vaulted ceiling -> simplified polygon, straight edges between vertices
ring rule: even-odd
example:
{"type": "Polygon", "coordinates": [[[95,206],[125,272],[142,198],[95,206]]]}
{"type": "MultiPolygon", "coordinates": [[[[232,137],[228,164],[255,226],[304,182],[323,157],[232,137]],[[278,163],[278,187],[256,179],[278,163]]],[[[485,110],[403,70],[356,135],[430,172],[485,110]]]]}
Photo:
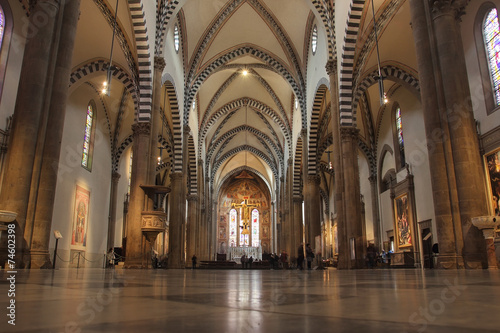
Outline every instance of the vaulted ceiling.
{"type": "MultiPolygon", "coordinates": [[[[236,169],[245,166],[261,175],[272,185],[286,168],[288,158],[293,157],[298,134],[302,128],[309,128],[314,104],[318,108],[322,140],[331,150],[327,138],[331,130],[329,114],[330,94],[324,92],[319,103],[314,100],[322,83],[329,88],[329,78],[324,66],[336,49],[342,67],[342,50],[351,0],[200,0],[158,1],[142,0],[150,49],[150,63],[154,62],[155,40],[164,35],[164,47],[160,50],[167,62],[164,74],[174,87],[182,120],[190,126],[196,146],[196,154],[204,160],[208,175],[214,181],[219,181],[236,169]],[[318,27],[318,50],[313,56],[311,48],[311,34],[314,25],[318,27]],[[180,51],[174,52],[173,30],[176,24],[180,32],[180,51]],[[157,15],[157,8],[165,8],[162,20],[157,15]],[[164,25],[164,31],[154,29],[159,23],[164,25]]],[[[124,72],[122,77],[114,76],[110,96],[100,96],[108,110],[107,114],[111,137],[118,146],[131,135],[131,125],[137,117],[137,97],[129,87],[130,83],[138,83],[139,70],[138,41],[134,28],[138,23],[131,10],[131,1],[119,0],[113,59],[113,63],[124,72]]],[[[382,67],[400,68],[416,77],[416,62],[411,30],[408,0],[374,0],[382,67]]],[[[116,1],[112,0],[83,0],[73,60],[74,72],[94,62],[109,61],[116,1]]],[[[353,90],[357,88],[377,68],[371,0],[363,3],[355,47],[353,90]]],[[[378,120],[385,107],[380,107],[377,84],[369,83],[363,94],[354,101],[356,108],[355,125],[360,128],[362,141],[368,146],[373,143],[378,120]]],[[[98,71],[82,79],[97,91],[105,79],[105,71],[98,71]]],[[[389,77],[385,81],[386,91],[391,94],[402,86],[401,80],[389,77]]],[[[324,148],[318,158],[325,162],[328,157],[324,148]]],[[[169,114],[168,118],[171,126],[173,120],[169,114]]]]}

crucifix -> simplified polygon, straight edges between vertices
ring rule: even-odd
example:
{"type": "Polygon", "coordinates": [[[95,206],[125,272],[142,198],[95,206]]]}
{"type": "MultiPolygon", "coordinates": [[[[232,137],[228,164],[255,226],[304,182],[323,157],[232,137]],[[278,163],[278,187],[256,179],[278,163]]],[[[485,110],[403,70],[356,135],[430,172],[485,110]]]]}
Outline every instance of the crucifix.
{"type": "Polygon", "coordinates": [[[245,196],[243,197],[244,201],[240,204],[238,204],[232,203],[232,208],[242,208],[242,218],[243,224],[241,234],[244,235],[248,235],[250,234],[249,225],[249,209],[254,208],[259,206],[255,204],[248,204],[248,199],[250,198],[245,196]]]}

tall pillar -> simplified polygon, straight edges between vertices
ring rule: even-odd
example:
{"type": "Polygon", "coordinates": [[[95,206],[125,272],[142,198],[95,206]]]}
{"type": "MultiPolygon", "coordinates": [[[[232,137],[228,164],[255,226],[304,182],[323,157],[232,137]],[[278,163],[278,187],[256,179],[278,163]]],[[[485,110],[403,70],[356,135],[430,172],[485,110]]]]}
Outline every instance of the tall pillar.
{"type": "Polygon", "coordinates": [[[292,250],[295,256],[297,256],[297,251],[300,244],[304,242],[303,237],[303,212],[302,208],[303,204],[303,197],[293,197],[293,225],[292,246],[292,250]]]}
{"type": "Polygon", "coordinates": [[[119,180],[121,176],[118,172],[112,171],[112,178],[110,196],[109,220],[108,223],[108,232],[107,245],[106,249],[107,251],[111,248],[115,247],[114,239],[115,239],[116,214],[117,204],[117,189],[119,180]]]}
{"type": "Polygon", "coordinates": [[[151,140],[150,145],[149,184],[151,185],[155,185],[156,175],[156,168],[158,164],[158,136],[162,127],[162,121],[160,105],[161,105],[161,77],[166,64],[164,58],[156,56],[154,58],[153,92],[151,123],[151,140]]]}
{"type": "Polygon", "coordinates": [[[342,127],[341,132],[344,172],[345,210],[345,219],[346,223],[347,239],[349,243],[349,260],[350,264],[349,268],[364,268],[365,264],[364,261],[366,249],[365,237],[363,234],[363,228],[361,218],[361,210],[360,187],[358,159],[358,140],[359,130],[351,127],[342,127]],[[352,252],[354,244],[355,257],[352,257],[352,252]]]}
{"type": "Polygon", "coordinates": [[[68,86],[77,25],[79,14],[80,0],[66,1],[63,12],[61,33],[59,39],[56,64],[51,91],[48,121],[46,129],[39,182],[36,195],[30,197],[35,198],[35,212],[30,251],[31,268],[51,267],[49,252],[50,235],[56,188],[61,145],[68,94],[68,86]]]}
{"type": "Polygon", "coordinates": [[[472,225],[471,218],[488,215],[484,173],[482,166],[473,113],[465,63],[465,58],[460,29],[460,17],[468,1],[453,1],[439,0],[433,2],[431,6],[434,31],[442,81],[446,111],[446,119],[448,123],[453,157],[453,163],[457,181],[457,190],[464,243],[463,256],[467,268],[478,268],[487,267],[484,239],[479,230],[472,225]]]}
{"type": "Polygon", "coordinates": [[[412,24],[412,29],[415,42],[421,94],[421,98],[428,151],[429,165],[431,172],[431,182],[437,233],[439,241],[439,250],[438,267],[445,268],[458,268],[464,266],[462,256],[463,244],[462,229],[460,221],[460,213],[458,209],[458,195],[456,189],[456,180],[452,154],[448,124],[442,93],[442,88],[439,84],[438,70],[433,64],[436,56],[431,37],[432,28],[429,21],[430,15],[425,1],[417,0],[410,0],[410,5],[412,24]]]}
{"type": "Polygon", "coordinates": [[[378,194],[377,178],[376,174],[369,177],[371,193],[372,213],[373,223],[374,243],[377,248],[381,251],[383,245],[381,235],[381,229],[380,222],[378,194]]]}
{"type": "Polygon", "coordinates": [[[334,204],[337,217],[338,252],[338,269],[345,269],[349,267],[349,245],[346,230],[346,222],[344,214],[345,209],[344,204],[343,164],[342,157],[342,149],[340,137],[340,109],[338,93],[338,86],[337,75],[338,67],[336,58],[327,62],[326,66],[326,70],[329,76],[330,84],[332,115],[333,157],[335,187],[335,195],[334,204]]]}
{"type": "MultiPolygon", "coordinates": [[[[22,258],[27,244],[24,239],[23,234],[25,230],[27,209],[30,195],[31,182],[37,142],[37,135],[45,100],[46,86],[49,74],[49,67],[54,49],[54,40],[55,28],[60,7],[59,1],[53,0],[39,0],[31,12],[29,24],[28,33],[37,33],[31,38],[27,38],[21,71],[9,147],[7,154],[0,201],[0,209],[17,212],[16,245],[17,249],[16,254],[17,258],[22,258]],[[46,18],[45,24],[40,24],[36,20],[41,18],[46,18]]],[[[23,265],[22,261],[15,260],[18,264],[23,265]]]]}
{"type": "Polygon", "coordinates": [[[150,140],[150,123],[141,122],[132,125],[133,135],[133,155],[129,206],[127,220],[127,234],[125,267],[130,268],[138,268],[147,267],[147,262],[143,261],[144,254],[142,250],[144,245],[145,240],[142,233],[142,212],[145,206],[145,194],[139,185],[147,184],[148,178],[148,163],[150,140]]]}
{"type": "MultiPolygon", "coordinates": [[[[305,217],[305,222],[306,230],[305,237],[306,243],[310,243],[312,248],[315,248],[315,237],[321,234],[321,222],[320,211],[321,199],[319,189],[320,182],[320,178],[316,175],[308,175],[306,184],[304,197],[305,201],[305,208],[306,212],[305,217]]],[[[315,251],[321,250],[316,248],[315,251]]]]}
{"type": "Polygon", "coordinates": [[[196,241],[199,236],[199,229],[197,225],[198,219],[198,195],[189,195],[187,198],[188,203],[187,222],[187,238],[186,236],[187,244],[187,254],[186,256],[189,263],[194,253],[199,259],[200,254],[200,250],[196,245],[196,241]]]}
{"type": "Polygon", "coordinates": [[[183,181],[184,177],[183,173],[175,172],[170,175],[171,179],[171,191],[170,212],[169,235],[169,249],[168,264],[169,268],[184,268],[185,263],[184,260],[184,230],[183,232],[184,224],[184,208],[186,203],[185,194],[183,190],[184,185],[183,181]]]}

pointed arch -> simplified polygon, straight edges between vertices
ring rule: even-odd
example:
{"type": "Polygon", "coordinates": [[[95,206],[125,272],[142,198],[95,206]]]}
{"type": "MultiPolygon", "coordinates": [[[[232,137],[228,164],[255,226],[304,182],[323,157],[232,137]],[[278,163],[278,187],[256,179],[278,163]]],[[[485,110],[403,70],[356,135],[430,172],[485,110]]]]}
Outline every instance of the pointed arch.
{"type": "Polygon", "coordinates": [[[346,27],[344,42],[342,49],[342,59],[340,67],[339,104],[340,102],[340,126],[354,126],[352,109],[353,89],[353,83],[354,57],[358,33],[359,32],[362,13],[365,4],[365,0],[351,0],[346,27]]]}
{"type": "Polygon", "coordinates": [[[290,85],[301,103],[302,117],[303,124],[305,124],[307,120],[306,115],[306,107],[304,95],[300,85],[289,71],[287,67],[270,55],[254,46],[241,46],[230,50],[216,59],[206,65],[202,71],[194,78],[191,84],[186,91],[184,108],[185,112],[184,117],[184,122],[188,122],[190,106],[194,97],[205,80],[220,67],[235,59],[249,55],[261,60],[268,64],[272,69],[283,77],[290,85]]]}
{"type": "Polygon", "coordinates": [[[176,90],[174,85],[171,80],[162,79],[164,82],[166,97],[168,99],[172,118],[172,127],[174,159],[172,162],[175,172],[182,172],[182,138],[183,134],[182,131],[181,118],[176,90]]]}
{"type": "Polygon", "coordinates": [[[188,175],[189,175],[188,190],[189,195],[197,195],[197,166],[195,146],[193,136],[189,135],[187,144],[188,154],[188,168],[189,166],[188,175]]]}
{"type": "Polygon", "coordinates": [[[295,153],[294,163],[293,176],[293,197],[302,197],[302,168],[303,148],[303,144],[302,137],[299,137],[296,144],[295,153]]]}
{"type": "Polygon", "coordinates": [[[319,118],[321,113],[321,109],[324,104],[325,99],[328,89],[325,85],[321,85],[316,92],[314,100],[312,109],[310,125],[310,129],[308,132],[309,137],[308,141],[309,145],[308,158],[308,175],[316,175],[316,166],[318,159],[317,152],[319,136],[318,128],[319,130],[319,118]]]}
{"type": "Polygon", "coordinates": [[[137,121],[142,122],[146,122],[150,121],[152,104],[152,74],[151,57],[149,47],[148,33],[146,23],[146,17],[143,6],[142,0],[128,0],[129,8],[134,30],[134,35],[138,60],[138,74],[139,96],[140,101],[137,117],[137,121]]]}

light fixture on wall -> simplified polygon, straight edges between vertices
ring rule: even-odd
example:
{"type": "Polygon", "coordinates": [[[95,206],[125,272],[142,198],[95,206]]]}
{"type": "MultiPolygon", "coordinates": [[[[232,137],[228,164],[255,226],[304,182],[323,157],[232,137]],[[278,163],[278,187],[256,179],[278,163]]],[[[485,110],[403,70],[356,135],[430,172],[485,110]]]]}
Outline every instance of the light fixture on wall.
{"type": "Polygon", "coordinates": [[[116,1],[114,20],[113,21],[113,30],[111,43],[111,47],[109,61],[109,65],[107,69],[106,77],[106,81],[103,84],[102,93],[105,95],[110,96],[111,75],[112,67],[113,69],[112,62],[113,53],[115,34],[116,34],[117,16],[118,6],[119,0],[116,1]]]}
{"type": "Polygon", "coordinates": [[[375,36],[376,52],[377,57],[378,75],[379,94],[380,96],[380,105],[382,106],[388,103],[389,101],[387,95],[384,90],[383,75],[382,77],[381,64],[379,50],[378,38],[377,33],[377,26],[375,17],[374,0],[371,1],[372,5],[372,12],[373,16],[374,32],[375,36]]]}

